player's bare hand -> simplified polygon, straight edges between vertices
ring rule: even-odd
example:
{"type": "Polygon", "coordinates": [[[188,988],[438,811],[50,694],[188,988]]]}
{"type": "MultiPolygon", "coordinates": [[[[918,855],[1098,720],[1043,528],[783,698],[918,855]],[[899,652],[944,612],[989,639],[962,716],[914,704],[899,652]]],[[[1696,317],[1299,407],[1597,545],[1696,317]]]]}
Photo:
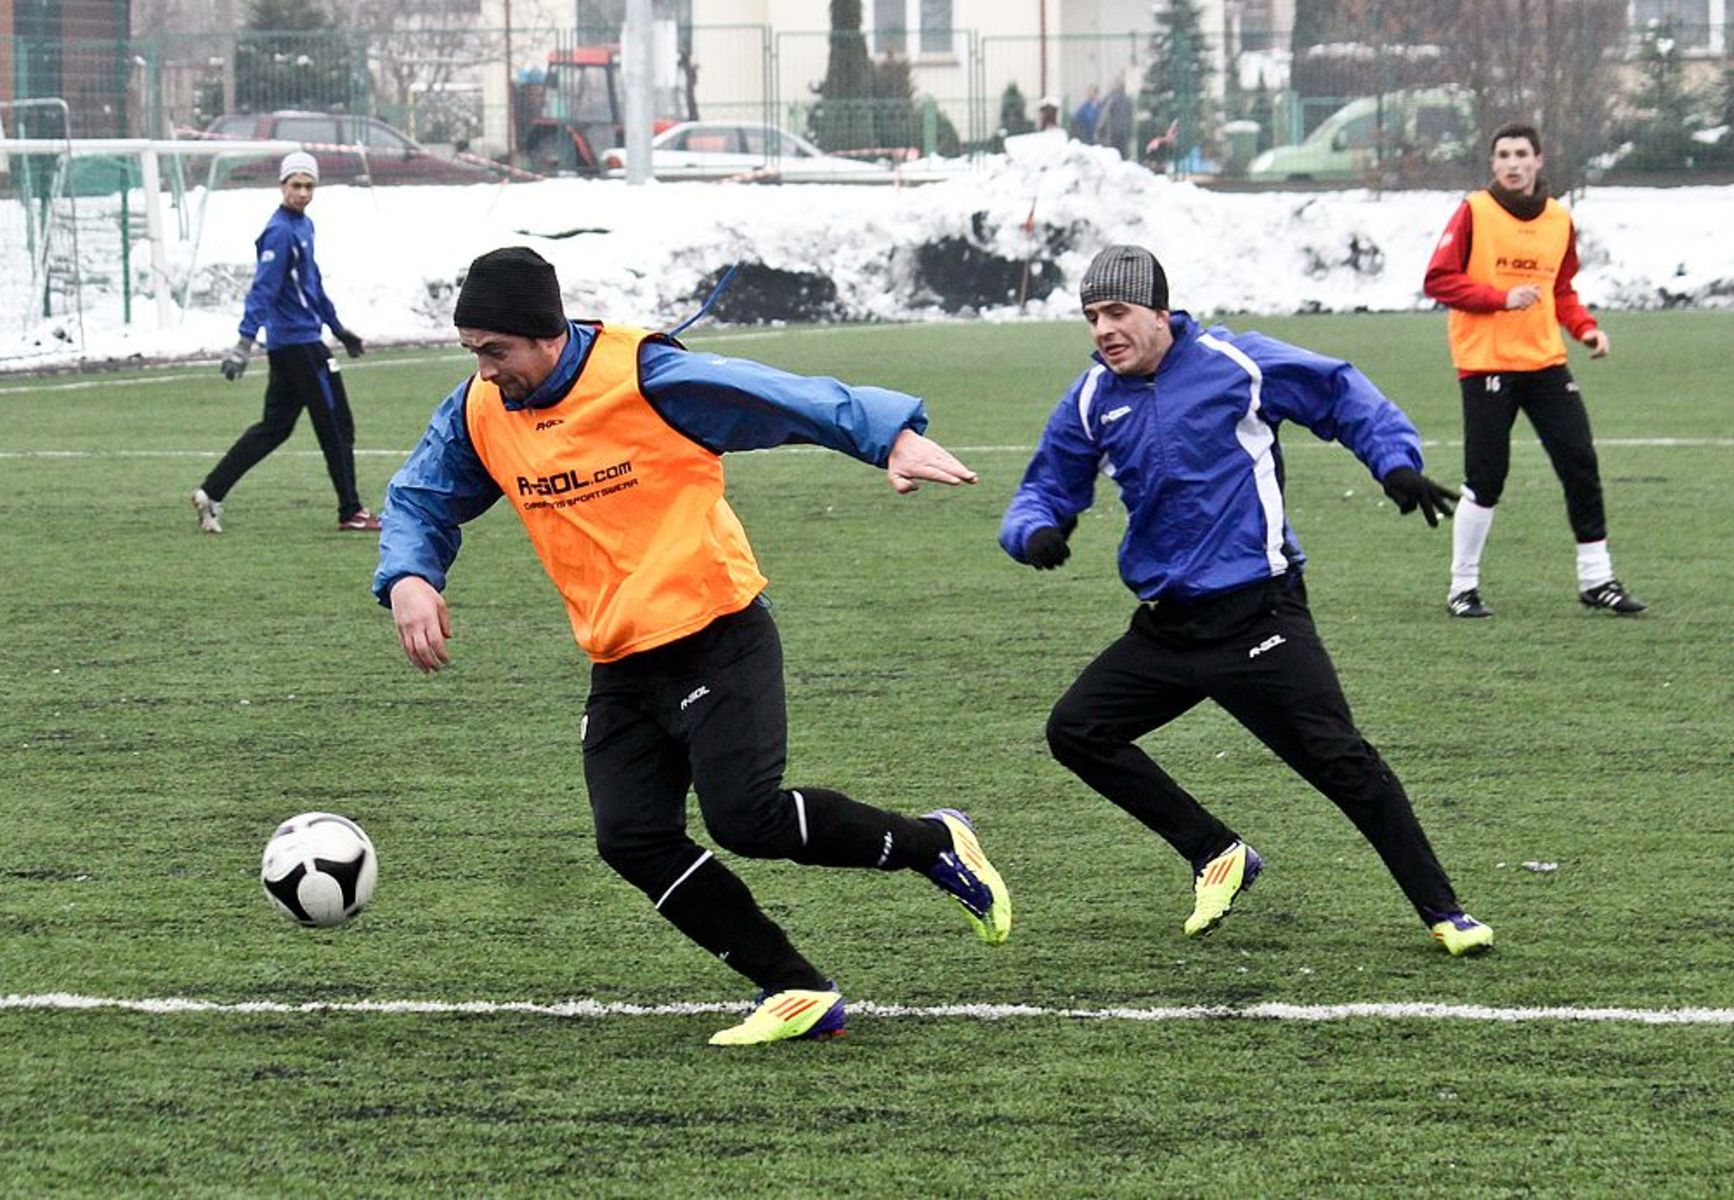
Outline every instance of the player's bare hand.
{"type": "Polygon", "coordinates": [[[977,483],[977,474],[940,445],[911,429],[904,428],[894,441],[888,461],[887,474],[891,485],[900,495],[918,490],[921,481],[944,483],[950,485],[977,483]]]}
{"type": "Polygon", "coordinates": [[[405,576],[394,584],[390,593],[391,608],[401,645],[410,662],[423,672],[434,672],[450,662],[445,642],[451,635],[449,612],[443,597],[428,581],[417,576],[405,576]]]}
{"type": "Polygon", "coordinates": [[[1521,310],[1529,308],[1539,302],[1541,298],[1541,291],[1537,285],[1527,284],[1513,288],[1507,292],[1505,307],[1509,310],[1521,310]]]}
{"type": "Polygon", "coordinates": [[[1582,339],[1583,344],[1589,349],[1591,359],[1605,357],[1611,352],[1611,340],[1606,332],[1598,328],[1589,331],[1582,339]]]}

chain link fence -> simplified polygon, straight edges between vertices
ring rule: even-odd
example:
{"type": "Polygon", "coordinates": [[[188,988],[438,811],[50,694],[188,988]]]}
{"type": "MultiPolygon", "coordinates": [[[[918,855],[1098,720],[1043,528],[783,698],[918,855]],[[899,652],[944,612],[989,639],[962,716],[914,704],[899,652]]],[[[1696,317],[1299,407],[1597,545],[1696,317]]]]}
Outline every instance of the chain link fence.
{"type": "MultiPolygon", "coordinates": [[[[1485,173],[1486,135],[1502,121],[1521,116],[1540,123],[1555,183],[1720,181],[1734,173],[1734,71],[1723,27],[1656,18],[1635,23],[1625,0],[1581,0],[1545,9],[1546,28],[1518,29],[1478,18],[1485,6],[1463,6],[1450,28],[1429,39],[1369,30],[1364,41],[1324,43],[1296,56],[1289,30],[1231,29],[1164,43],[1159,29],[1098,36],[984,37],[969,29],[943,31],[948,54],[873,60],[870,82],[848,97],[826,94],[834,34],[752,25],[669,28],[657,47],[657,121],[701,118],[777,124],[834,152],[889,157],[980,152],[1033,125],[1039,96],[1057,98],[1063,128],[1157,169],[1232,186],[1471,186],[1485,173]]],[[[567,93],[579,56],[607,51],[609,30],[431,28],[345,30],[142,36],[120,42],[13,37],[0,41],[13,96],[64,98],[69,119],[47,137],[184,136],[208,129],[224,115],[295,109],[376,117],[437,152],[468,151],[535,169],[594,170],[596,154],[536,155],[550,127],[609,144],[623,101],[617,75],[598,76],[567,93]]],[[[18,109],[5,135],[30,135],[46,115],[18,109]]]]}

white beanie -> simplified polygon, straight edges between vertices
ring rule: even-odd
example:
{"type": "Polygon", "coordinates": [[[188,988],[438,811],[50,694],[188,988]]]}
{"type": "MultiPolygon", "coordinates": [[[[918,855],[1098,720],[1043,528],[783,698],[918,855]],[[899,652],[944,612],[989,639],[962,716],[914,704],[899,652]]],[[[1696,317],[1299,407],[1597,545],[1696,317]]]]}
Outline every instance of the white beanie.
{"type": "Polygon", "coordinates": [[[285,181],[295,174],[306,174],[317,183],[319,176],[318,163],[312,154],[304,151],[295,151],[286,155],[281,162],[279,174],[279,182],[285,181]]]}

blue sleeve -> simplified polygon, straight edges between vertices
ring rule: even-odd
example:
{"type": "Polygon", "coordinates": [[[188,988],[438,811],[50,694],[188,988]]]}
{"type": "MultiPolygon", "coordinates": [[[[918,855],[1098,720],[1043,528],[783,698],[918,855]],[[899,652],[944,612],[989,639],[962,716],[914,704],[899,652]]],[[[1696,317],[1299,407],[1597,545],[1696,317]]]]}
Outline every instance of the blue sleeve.
{"type": "Polygon", "coordinates": [[[667,341],[645,341],[640,352],[640,383],[644,394],[673,428],[715,453],[768,448],[793,443],[822,445],[876,466],[885,466],[894,440],[905,427],[922,433],[928,424],[925,408],[917,397],[878,387],[847,385],[833,378],[801,376],[749,360],[692,352],[667,341]]]}
{"type": "Polygon", "coordinates": [[[469,438],[465,414],[468,379],[438,406],[422,439],[389,484],[381,524],[379,563],[371,588],[381,604],[389,606],[390,586],[406,575],[418,575],[443,592],[448,571],[461,545],[460,525],[481,515],[504,493],[488,473],[469,438]]]}
{"type": "Polygon", "coordinates": [[[254,278],[246,299],[243,317],[239,329],[240,338],[253,341],[260,328],[266,325],[272,301],[283,285],[292,250],[292,239],[283,225],[272,219],[256,242],[257,259],[254,278]]]}
{"type": "Polygon", "coordinates": [[[1408,416],[1355,367],[1346,361],[1314,353],[1257,333],[1227,337],[1258,364],[1263,374],[1262,404],[1270,416],[1304,425],[1321,439],[1341,442],[1380,480],[1399,467],[1421,468],[1423,464],[1419,434],[1408,416]]]}
{"type": "Polygon", "coordinates": [[[335,334],[342,332],[344,328],[337,314],[333,304],[325,290],[322,274],[319,281],[318,304],[321,317],[325,325],[335,334]]]}
{"type": "Polygon", "coordinates": [[[1077,398],[1086,377],[1081,377],[1063,396],[1051,414],[1031,462],[1003,518],[999,533],[999,544],[1015,561],[1026,562],[1024,551],[1030,534],[1041,528],[1061,525],[1088,509],[1093,502],[1095,480],[1099,469],[1099,454],[1086,429],[1077,398]]]}

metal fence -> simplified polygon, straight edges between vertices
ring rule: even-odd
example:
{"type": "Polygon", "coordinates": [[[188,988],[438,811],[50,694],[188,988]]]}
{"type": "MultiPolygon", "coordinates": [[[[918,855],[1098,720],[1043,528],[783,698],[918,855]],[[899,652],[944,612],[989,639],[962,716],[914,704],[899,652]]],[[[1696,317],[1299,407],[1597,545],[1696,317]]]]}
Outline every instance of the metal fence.
{"type": "MultiPolygon", "coordinates": [[[[1149,29],[1102,36],[983,37],[968,29],[951,30],[946,59],[876,60],[872,95],[843,101],[822,95],[834,35],[749,25],[684,28],[658,50],[658,109],[661,116],[764,121],[803,134],[838,152],[956,153],[995,148],[1003,136],[1031,126],[1040,93],[1057,95],[1063,120],[1086,140],[1105,140],[1129,157],[1197,178],[1255,184],[1340,183],[1463,185],[1484,171],[1486,134],[1504,119],[1536,119],[1548,133],[1550,166],[1571,182],[1628,177],[1688,179],[1734,170],[1734,74],[1723,27],[1655,21],[1633,26],[1628,5],[1588,0],[1547,11],[1546,37],[1517,37],[1498,26],[1461,25],[1448,40],[1329,43],[1295,58],[1287,31],[1233,29],[1199,37],[1189,66],[1167,58],[1149,29]],[[1127,92],[1119,126],[1089,119],[1091,89],[1111,98],[1118,84],[1127,92]]],[[[124,42],[13,38],[0,40],[0,79],[11,78],[13,98],[52,96],[66,99],[69,123],[42,110],[17,110],[7,134],[37,136],[168,136],[204,129],[223,114],[305,108],[376,116],[426,145],[522,158],[527,99],[562,51],[606,42],[609,31],[451,28],[140,36],[124,42]]]]}

